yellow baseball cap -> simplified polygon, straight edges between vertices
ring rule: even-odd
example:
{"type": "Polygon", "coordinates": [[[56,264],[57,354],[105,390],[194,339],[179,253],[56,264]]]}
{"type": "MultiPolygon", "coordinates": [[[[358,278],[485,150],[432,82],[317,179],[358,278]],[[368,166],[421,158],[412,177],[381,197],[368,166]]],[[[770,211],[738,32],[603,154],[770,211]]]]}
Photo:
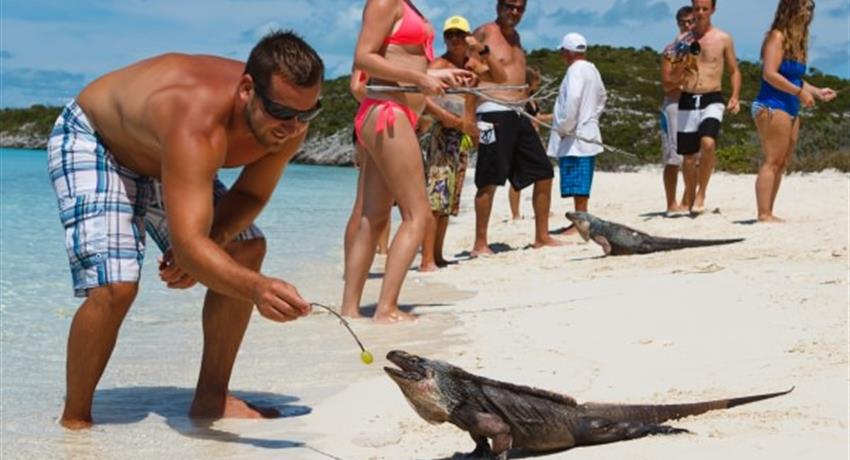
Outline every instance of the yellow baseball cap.
{"type": "Polygon", "coordinates": [[[457,29],[467,33],[472,33],[468,21],[464,17],[455,15],[449,18],[444,22],[443,32],[453,29],[457,29]]]}

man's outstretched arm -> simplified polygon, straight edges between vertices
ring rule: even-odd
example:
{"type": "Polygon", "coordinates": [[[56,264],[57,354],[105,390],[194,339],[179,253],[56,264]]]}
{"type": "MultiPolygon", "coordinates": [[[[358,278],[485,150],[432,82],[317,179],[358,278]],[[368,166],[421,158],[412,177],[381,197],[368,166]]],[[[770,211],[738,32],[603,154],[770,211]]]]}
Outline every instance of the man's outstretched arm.
{"type": "Polygon", "coordinates": [[[210,238],[221,246],[226,245],[238,234],[254,222],[271,197],[284,171],[286,166],[302,144],[307,132],[305,129],[303,133],[287,141],[284,146],[279,152],[268,155],[244,167],[236,181],[228,191],[215,206],[214,216],[210,234],[210,238]]]}
{"type": "MultiPolygon", "coordinates": [[[[201,134],[185,127],[176,127],[167,136],[162,172],[162,182],[173,252],[176,262],[186,273],[214,291],[233,297],[252,301],[264,316],[279,321],[291,320],[309,312],[309,305],[300,296],[294,287],[282,281],[264,276],[239,264],[216,242],[210,237],[214,219],[212,189],[212,184],[224,155],[224,148],[210,140],[210,136],[201,134]]],[[[248,202],[246,211],[226,211],[230,216],[230,223],[217,225],[219,235],[236,234],[253,221],[273,188],[267,175],[266,183],[253,189],[259,195],[268,190],[266,198],[254,196],[248,202]]],[[[240,191],[224,203],[225,209],[233,209],[239,201],[238,197],[252,194],[240,191]]],[[[280,176],[282,163],[275,178],[280,176]]]]}

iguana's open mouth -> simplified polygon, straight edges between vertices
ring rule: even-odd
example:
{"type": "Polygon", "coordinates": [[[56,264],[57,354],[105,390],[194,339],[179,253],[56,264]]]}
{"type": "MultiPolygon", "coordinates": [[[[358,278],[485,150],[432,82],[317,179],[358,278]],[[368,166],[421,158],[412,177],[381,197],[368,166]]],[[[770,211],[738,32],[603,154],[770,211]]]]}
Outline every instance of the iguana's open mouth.
{"type": "Polygon", "coordinates": [[[406,380],[419,381],[425,377],[421,374],[415,371],[411,372],[407,372],[399,370],[395,368],[388,367],[384,367],[385,372],[389,375],[394,378],[406,380]]]}
{"type": "Polygon", "coordinates": [[[418,381],[425,378],[425,370],[416,362],[417,358],[402,351],[395,350],[387,353],[387,359],[398,367],[399,369],[391,367],[384,367],[385,372],[390,376],[394,378],[407,380],[418,381]]]}
{"type": "Polygon", "coordinates": [[[589,233],[589,229],[590,225],[588,221],[580,217],[578,213],[568,212],[565,215],[566,218],[571,221],[577,230],[584,241],[588,241],[590,237],[589,233]]]}

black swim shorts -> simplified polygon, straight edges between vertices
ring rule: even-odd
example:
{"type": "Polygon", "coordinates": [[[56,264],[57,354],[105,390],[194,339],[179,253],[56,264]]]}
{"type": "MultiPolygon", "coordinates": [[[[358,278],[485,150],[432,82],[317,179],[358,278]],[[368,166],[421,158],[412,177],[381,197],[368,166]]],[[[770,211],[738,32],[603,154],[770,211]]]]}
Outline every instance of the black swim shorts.
{"type": "Polygon", "coordinates": [[[528,119],[512,111],[478,113],[479,128],[481,132],[476,164],[475,179],[476,187],[481,188],[488,186],[502,186],[507,179],[515,189],[520,190],[538,181],[554,178],[553,167],[548,158],[538,134],[528,119]]]}

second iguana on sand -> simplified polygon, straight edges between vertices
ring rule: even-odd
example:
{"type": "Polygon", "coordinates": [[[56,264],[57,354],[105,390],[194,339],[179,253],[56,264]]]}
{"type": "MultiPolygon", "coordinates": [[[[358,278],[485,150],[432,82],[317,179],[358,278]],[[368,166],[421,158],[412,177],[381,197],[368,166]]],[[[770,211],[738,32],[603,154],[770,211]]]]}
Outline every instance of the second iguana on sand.
{"type": "Polygon", "coordinates": [[[661,424],[666,421],[726,408],[787,394],[794,388],[781,392],[685,404],[655,405],[639,405],[592,403],[579,404],[570,396],[490,379],[472,374],[445,362],[432,360],[397,350],[388,353],[387,359],[399,368],[385,367],[385,371],[400,388],[407,400],[422,418],[433,424],[448,422],[469,433],[477,445],[471,456],[507,460],[511,448],[540,452],[568,449],[575,446],[608,443],[656,434],[671,434],[688,432],[684,429],[661,424]]]}
{"type": "Polygon", "coordinates": [[[705,240],[707,239],[691,239],[656,237],[620,224],[603,220],[585,212],[567,212],[566,216],[575,226],[582,238],[587,241],[592,239],[602,247],[606,255],[620,255],[645,254],[654,252],[675,250],[687,248],[722,245],[740,242],[744,238],[705,240]]]}

